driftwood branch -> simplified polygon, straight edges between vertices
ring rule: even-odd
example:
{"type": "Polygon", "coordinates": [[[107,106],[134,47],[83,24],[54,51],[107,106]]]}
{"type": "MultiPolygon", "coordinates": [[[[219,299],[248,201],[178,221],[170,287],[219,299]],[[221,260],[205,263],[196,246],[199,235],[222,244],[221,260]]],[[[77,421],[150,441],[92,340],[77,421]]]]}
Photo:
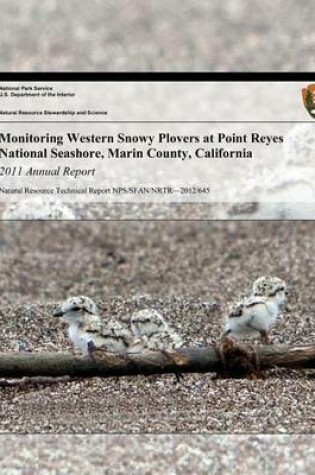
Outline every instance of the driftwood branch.
{"type": "Polygon", "coordinates": [[[40,378],[58,378],[66,376],[84,378],[97,376],[102,377],[134,375],[147,375],[172,373],[176,374],[191,373],[211,373],[224,374],[231,377],[243,377],[257,370],[265,370],[276,367],[305,369],[310,368],[315,368],[315,345],[293,347],[282,345],[261,346],[258,350],[230,342],[223,347],[193,348],[181,349],[171,353],[161,352],[147,352],[123,355],[106,353],[102,350],[94,349],[89,356],[81,357],[66,353],[48,354],[14,353],[8,354],[0,353],[0,378],[40,378]]]}

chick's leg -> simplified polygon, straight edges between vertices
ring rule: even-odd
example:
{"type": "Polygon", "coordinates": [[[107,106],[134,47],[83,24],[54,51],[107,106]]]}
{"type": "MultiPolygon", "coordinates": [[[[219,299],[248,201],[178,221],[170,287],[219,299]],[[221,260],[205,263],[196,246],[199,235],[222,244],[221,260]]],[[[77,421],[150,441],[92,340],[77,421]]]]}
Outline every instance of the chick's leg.
{"type": "Polygon", "coordinates": [[[264,344],[268,345],[270,342],[268,332],[264,330],[261,330],[260,332],[261,340],[264,344]]]}
{"type": "Polygon", "coordinates": [[[226,371],[227,367],[227,363],[225,353],[225,346],[224,344],[227,340],[227,336],[231,333],[231,329],[227,329],[226,331],[221,334],[220,341],[219,351],[223,369],[226,371]]]}

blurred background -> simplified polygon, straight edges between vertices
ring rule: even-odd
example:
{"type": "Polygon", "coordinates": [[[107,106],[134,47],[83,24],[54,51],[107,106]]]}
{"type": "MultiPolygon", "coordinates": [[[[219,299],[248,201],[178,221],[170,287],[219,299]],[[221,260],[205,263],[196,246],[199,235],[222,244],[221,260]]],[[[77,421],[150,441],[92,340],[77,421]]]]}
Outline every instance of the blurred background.
{"type": "Polygon", "coordinates": [[[314,71],[314,57],[313,53],[315,41],[313,3],[309,0],[265,0],[259,3],[248,0],[188,0],[163,2],[156,0],[92,0],[85,2],[78,0],[45,0],[39,1],[1,0],[0,33],[0,70],[52,70],[91,70],[116,71],[199,70],[223,71],[288,70],[314,71]]]}

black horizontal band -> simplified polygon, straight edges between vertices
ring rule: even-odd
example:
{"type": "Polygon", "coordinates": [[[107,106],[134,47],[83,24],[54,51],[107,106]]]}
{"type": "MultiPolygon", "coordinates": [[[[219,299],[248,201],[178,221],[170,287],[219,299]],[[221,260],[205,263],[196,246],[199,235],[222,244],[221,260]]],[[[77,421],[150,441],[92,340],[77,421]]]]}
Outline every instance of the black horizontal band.
{"type": "Polygon", "coordinates": [[[89,82],[93,81],[106,82],[118,81],[125,82],[135,81],[136,82],[146,82],[150,81],[161,82],[204,82],[214,82],[218,81],[237,82],[277,82],[290,81],[315,82],[315,72],[275,72],[271,71],[265,72],[209,72],[205,71],[191,72],[106,72],[56,72],[52,71],[34,72],[16,72],[4,71],[0,73],[0,81],[14,81],[19,82],[30,81],[83,82],[89,82]]]}

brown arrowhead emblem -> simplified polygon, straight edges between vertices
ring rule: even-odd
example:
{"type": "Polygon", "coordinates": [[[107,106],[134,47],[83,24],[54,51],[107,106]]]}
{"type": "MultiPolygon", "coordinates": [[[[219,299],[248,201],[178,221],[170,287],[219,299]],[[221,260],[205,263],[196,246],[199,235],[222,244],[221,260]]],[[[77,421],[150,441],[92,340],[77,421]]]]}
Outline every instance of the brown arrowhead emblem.
{"type": "Polygon", "coordinates": [[[315,119],[315,84],[312,84],[302,89],[302,94],[304,105],[311,117],[315,119]]]}

